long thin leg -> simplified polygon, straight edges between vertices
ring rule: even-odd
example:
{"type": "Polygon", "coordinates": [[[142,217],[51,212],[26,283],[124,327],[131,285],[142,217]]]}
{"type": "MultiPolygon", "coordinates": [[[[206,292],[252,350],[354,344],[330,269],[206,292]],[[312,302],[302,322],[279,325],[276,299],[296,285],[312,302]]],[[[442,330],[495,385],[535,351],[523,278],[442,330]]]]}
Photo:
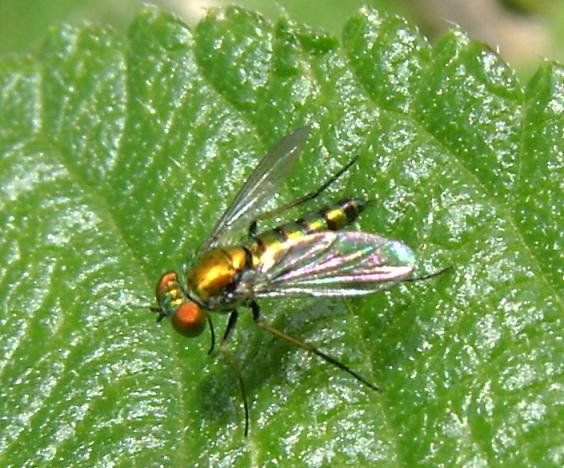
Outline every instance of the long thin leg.
{"type": "Polygon", "coordinates": [[[227,340],[229,340],[232,335],[236,325],[238,317],[238,313],[236,310],[232,310],[230,314],[227,326],[222,339],[222,343],[220,344],[224,344],[227,340]]]}
{"type": "Polygon", "coordinates": [[[260,315],[260,308],[256,302],[252,302],[250,305],[252,310],[254,320],[258,327],[301,348],[318,356],[325,360],[325,361],[346,372],[362,383],[374,390],[380,392],[379,388],[374,384],[368,381],[350,368],[335,358],[326,354],[309,344],[295,338],[273,327],[262,319],[260,315]]]}
{"type": "Polygon", "coordinates": [[[401,281],[406,282],[413,282],[425,280],[433,278],[453,269],[453,266],[449,266],[442,269],[428,274],[423,276],[412,278],[407,278],[401,281]]]}
{"type": "Polygon", "coordinates": [[[208,315],[207,320],[210,328],[211,338],[211,344],[208,354],[211,354],[214,348],[215,344],[215,336],[213,324],[211,318],[208,313],[208,315]]]}
{"type": "Polygon", "coordinates": [[[245,427],[244,432],[245,438],[248,434],[249,424],[249,412],[246,391],[240,369],[234,357],[227,347],[227,341],[232,335],[237,321],[238,315],[237,311],[233,310],[230,315],[227,327],[225,332],[219,349],[231,368],[239,383],[244,406],[245,416],[245,427]]]}
{"type": "Polygon", "coordinates": [[[295,207],[314,199],[318,196],[349,169],[358,159],[357,155],[344,166],[327,180],[321,186],[305,195],[286,204],[269,211],[259,214],[255,220],[250,224],[249,231],[249,236],[253,238],[255,237],[257,230],[257,225],[258,221],[267,219],[277,215],[287,210],[295,207]]]}

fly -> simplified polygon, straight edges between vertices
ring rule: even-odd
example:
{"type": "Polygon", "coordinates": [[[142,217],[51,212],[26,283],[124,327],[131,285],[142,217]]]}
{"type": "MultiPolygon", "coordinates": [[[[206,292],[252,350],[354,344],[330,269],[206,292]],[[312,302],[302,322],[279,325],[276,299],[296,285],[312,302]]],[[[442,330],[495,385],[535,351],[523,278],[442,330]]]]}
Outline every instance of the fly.
{"type": "Polygon", "coordinates": [[[361,198],[347,198],[327,206],[321,210],[270,230],[258,233],[258,222],[314,199],[349,169],[357,158],[353,159],[317,189],[289,203],[269,211],[264,211],[265,203],[279,191],[302,150],[309,133],[309,127],[301,127],[280,141],[264,156],[214,227],[196,257],[196,261],[188,273],[182,276],[172,271],[162,275],[156,286],[157,306],[150,309],[158,314],[158,322],[168,316],[177,332],[189,337],[199,336],[209,323],[211,335],[211,352],[216,341],[210,312],[229,314],[228,324],[219,348],[238,380],[245,412],[245,437],[249,427],[249,410],[244,382],[238,364],[226,346],[235,328],[240,307],[250,308],[256,325],[266,331],[320,357],[330,364],[347,373],[374,391],[379,391],[378,387],[337,359],[304,342],[281,331],[264,321],[257,301],[264,298],[295,296],[352,296],[369,294],[389,287],[400,282],[433,277],[445,269],[418,279],[412,277],[416,258],[414,252],[402,242],[387,239],[375,234],[341,230],[354,221],[368,204],[361,198]],[[235,242],[246,228],[249,240],[241,243],[235,242]]]}

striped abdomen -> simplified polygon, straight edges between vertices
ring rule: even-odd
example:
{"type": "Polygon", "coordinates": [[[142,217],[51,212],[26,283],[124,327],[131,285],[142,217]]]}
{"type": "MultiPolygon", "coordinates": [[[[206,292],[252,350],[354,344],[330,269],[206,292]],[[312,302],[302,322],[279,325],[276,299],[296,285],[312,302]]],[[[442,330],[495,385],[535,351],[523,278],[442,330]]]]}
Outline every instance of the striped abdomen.
{"type": "Polygon", "coordinates": [[[279,255],[282,255],[289,243],[293,242],[309,234],[322,231],[341,229],[354,221],[366,206],[366,201],[359,199],[344,199],[317,212],[307,215],[297,220],[259,234],[248,247],[253,257],[253,267],[263,265],[267,266],[276,261],[279,255]]]}

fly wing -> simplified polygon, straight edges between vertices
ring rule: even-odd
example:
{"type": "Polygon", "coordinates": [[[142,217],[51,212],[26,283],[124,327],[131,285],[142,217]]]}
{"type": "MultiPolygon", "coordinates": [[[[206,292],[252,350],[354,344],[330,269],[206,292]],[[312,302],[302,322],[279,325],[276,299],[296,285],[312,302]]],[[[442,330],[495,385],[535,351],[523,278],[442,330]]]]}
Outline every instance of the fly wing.
{"type": "Polygon", "coordinates": [[[410,276],[415,264],[415,255],[410,248],[398,241],[390,240],[374,234],[359,232],[341,232],[325,231],[305,236],[292,242],[274,262],[261,264],[256,268],[259,272],[254,287],[255,298],[293,295],[320,296],[364,295],[386,288],[410,276]]]}
{"type": "Polygon", "coordinates": [[[240,234],[241,229],[252,222],[264,207],[267,200],[281,189],[282,183],[291,171],[298,156],[301,152],[309,133],[309,127],[305,126],[296,130],[291,134],[280,140],[262,159],[253,171],[230,205],[213,228],[207,240],[199,251],[201,251],[224,244],[236,233],[240,234]]]}

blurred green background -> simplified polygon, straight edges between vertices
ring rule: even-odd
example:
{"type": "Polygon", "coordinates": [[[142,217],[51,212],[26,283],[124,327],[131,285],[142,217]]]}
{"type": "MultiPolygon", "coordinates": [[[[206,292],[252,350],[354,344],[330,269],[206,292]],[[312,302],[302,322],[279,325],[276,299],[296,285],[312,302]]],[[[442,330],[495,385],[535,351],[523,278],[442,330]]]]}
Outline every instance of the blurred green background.
{"type": "MultiPolygon", "coordinates": [[[[528,78],[544,58],[564,60],[564,1],[557,0],[338,0],[238,0],[237,4],[259,11],[271,18],[276,18],[284,12],[296,19],[339,35],[342,24],[351,12],[364,5],[370,5],[382,11],[397,13],[418,24],[423,33],[433,41],[453,23],[457,24],[473,38],[480,39],[499,51],[503,58],[514,67],[522,78],[528,78]]],[[[33,50],[52,25],[62,22],[78,23],[89,22],[110,24],[118,30],[125,31],[132,16],[146,3],[139,0],[0,0],[0,55],[33,50]]],[[[234,2],[223,0],[153,0],[162,8],[176,12],[190,24],[194,24],[206,13],[206,9],[234,2]]]]}

